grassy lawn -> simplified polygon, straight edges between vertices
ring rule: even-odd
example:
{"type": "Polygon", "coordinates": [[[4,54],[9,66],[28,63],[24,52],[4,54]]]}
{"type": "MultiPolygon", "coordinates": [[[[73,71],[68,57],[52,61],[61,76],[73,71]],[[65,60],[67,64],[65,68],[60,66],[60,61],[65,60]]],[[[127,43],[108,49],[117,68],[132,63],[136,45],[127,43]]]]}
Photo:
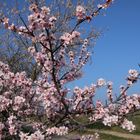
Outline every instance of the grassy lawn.
{"type": "Polygon", "coordinates": [[[100,134],[100,136],[101,140],[128,140],[123,138],[118,137],[105,134],[100,134]]]}
{"type": "MultiPolygon", "coordinates": [[[[117,126],[111,127],[105,126],[101,123],[95,123],[94,125],[90,125],[89,128],[93,129],[108,130],[120,132],[124,133],[128,133],[128,131],[121,128],[122,127],[117,126]]],[[[132,116],[127,119],[134,121],[133,122],[136,126],[136,130],[132,132],[131,133],[131,134],[135,134],[140,135],[140,116],[132,116]]]]}
{"type": "MultiPolygon", "coordinates": [[[[89,129],[104,130],[108,130],[116,132],[119,132],[127,134],[140,135],[140,115],[136,115],[138,116],[131,116],[127,119],[132,121],[133,121],[133,122],[136,126],[136,130],[132,132],[131,133],[126,130],[125,130],[118,126],[111,127],[105,126],[101,123],[96,123],[93,125],[89,125],[88,127],[89,129]]],[[[100,132],[100,136],[101,140],[129,140],[126,138],[121,138],[119,137],[106,134],[101,134],[100,132]]],[[[88,120],[84,117],[80,117],[78,118],[77,119],[77,120],[83,123],[87,121],[88,120]]],[[[90,132],[86,132],[87,131],[83,132],[76,132],[79,134],[87,134],[90,132]]]]}
{"type": "MultiPolygon", "coordinates": [[[[118,137],[105,134],[100,134],[100,139],[103,140],[128,140],[123,138],[118,137]]],[[[72,137],[67,138],[63,137],[64,138],[60,137],[55,137],[57,138],[53,138],[53,140],[63,140],[70,139],[72,137]]],[[[74,136],[73,139],[75,138],[74,136]]]]}
{"type": "MultiPolygon", "coordinates": [[[[111,136],[113,135],[99,133],[100,139],[101,140],[128,140],[128,139],[115,136],[111,136]]],[[[95,133],[91,132],[83,131],[79,132],[79,131],[72,134],[77,135],[75,134],[81,135],[93,134],[95,133]]],[[[130,140],[130,139],[129,138],[129,140],[130,140]]]]}
{"type": "MultiPolygon", "coordinates": [[[[135,134],[140,135],[140,116],[132,116],[134,117],[129,117],[128,119],[133,121],[133,122],[136,126],[136,130],[132,132],[131,133],[131,134],[135,134]]],[[[114,127],[110,128],[105,128],[113,131],[115,131],[127,133],[129,132],[117,126],[114,127]]]]}

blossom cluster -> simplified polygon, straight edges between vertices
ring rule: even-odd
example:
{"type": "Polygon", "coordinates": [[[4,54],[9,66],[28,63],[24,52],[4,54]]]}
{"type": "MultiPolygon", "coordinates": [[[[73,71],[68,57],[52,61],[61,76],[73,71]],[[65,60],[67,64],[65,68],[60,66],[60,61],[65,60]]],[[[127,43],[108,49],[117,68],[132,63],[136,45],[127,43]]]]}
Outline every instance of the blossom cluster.
{"type": "Polygon", "coordinates": [[[76,15],[79,20],[83,19],[86,12],[85,8],[83,6],[79,5],[76,7],[76,15]]]}
{"type": "Polygon", "coordinates": [[[2,93],[0,96],[0,114],[4,116],[4,120],[1,124],[1,135],[4,133],[3,130],[4,127],[8,127],[8,131],[11,136],[13,135],[17,135],[18,131],[22,125],[21,124],[20,120],[18,120],[20,116],[20,118],[24,118],[24,117],[35,113],[37,108],[36,107],[37,103],[36,101],[34,102],[32,98],[33,94],[34,94],[32,86],[32,81],[31,79],[26,77],[26,73],[25,72],[17,73],[16,74],[12,73],[7,65],[1,62],[0,63],[0,92],[2,93]]]}
{"type": "Polygon", "coordinates": [[[135,94],[131,96],[127,96],[125,100],[123,102],[122,100],[122,104],[119,109],[120,110],[118,110],[120,115],[124,115],[129,113],[129,112],[139,108],[140,104],[140,96],[136,94],[135,94]]]}
{"type": "Polygon", "coordinates": [[[68,128],[64,126],[60,126],[62,127],[55,127],[49,128],[46,130],[46,134],[49,135],[56,134],[60,136],[68,134],[68,128]]]}
{"type": "Polygon", "coordinates": [[[9,129],[10,136],[11,135],[16,135],[17,133],[16,122],[16,118],[17,120],[16,116],[11,115],[8,119],[9,129]]]}
{"type": "Polygon", "coordinates": [[[122,124],[121,126],[122,128],[127,130],[131,132],[136,129],[135,125],[131,122],[133,121],[130,121],[126,119],[125,119],[122,124]]]}
{"type": "Polygon", "coordinates": [[[98,140],[99,139],[99,135],[100,134],[96,133],[93,135],[83,135],[80,140],[98,140]]]}
{"type": "Polygon", "coordinates": [[[73,40],[79,37],[80,35],[81,34],[77,31],[73,31],[72,34],[66,33],[63,34],[60,38],[60,40],[64,41],[64,44],[68,45],[73,42],[73,40]]]}
{"type": "Polygon", "coordinates": [[[28,16],[28,20],[30,24],[29,29],[31,31],[45,28],[46,27],[52,28],[54,24],[54,23],[56,20],[57,19],[53,16],[50,17],[50,11],[49,7],[43,6],[42,8],[41,6],[41,11],[39,11],[39,9],[36,4],[32,4],[29,9],[31,9],[29,10],[33,13],[32,14],[28,16]]]}
{"type": "Polygon", "coordinates": [[[130,69],[129,72],[129,74],[127,78],[128,82],[127,83],[129,86],[133,84],[135,82],[136,82],[139,76],[139,75],[138,71],[134,69],[130,69]]]}
{"type": "Polygon", "coordinates": [[[117,125],[118,123],[118,119],[119,121],[118,116],[114,115],[110,116],[107,115],[104,119],[103,122],[104,125],[111,126],[114,124],[117,125]]]}
{"type": "Polygon", "coordinates": [[[42,134],[39,130],[37,131],[36,131],[30,135],[27,133],[20,132],[19,136],[20,138],[20,140],[44,140],[44,135],[42,135],[42,134]]]}
{"type": "Polygon", "coordinates": [[[104,9],[108,7],[110,4],[111,2],[112,4],[113,0],[106,0],[106,3],[102,4],[98,4],[97,7],[100,8],[104,9]]]}
{"type": "Polygon", "coordinates": [[[108,108],[104,108],[104,107],[101,101],[97,101],[96,104],[96,110],[95,110],[93,115],[90,117],[89,118],[90,121],[95,121],[95,122],[100,119],[103,119],[106,115],[106,113],[107,115],[109,111],[108,108]]]}

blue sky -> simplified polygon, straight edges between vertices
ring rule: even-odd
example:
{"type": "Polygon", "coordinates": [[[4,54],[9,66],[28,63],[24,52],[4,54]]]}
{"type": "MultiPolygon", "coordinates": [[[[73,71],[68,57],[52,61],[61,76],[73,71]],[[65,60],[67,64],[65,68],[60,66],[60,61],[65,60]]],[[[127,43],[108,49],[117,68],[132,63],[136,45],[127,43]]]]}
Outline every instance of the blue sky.
{"type": "MultiPolygon", "coordinates": [[[[138,63],[140,63],[140,6],[140,0],[114,0],[114,4],[108,9],[105,11],[106,15],[104,16],[101,15],[97,17],[96,18],[93,23],[97,28],[101,29],[101,28],[106,30],[104,32],[97,41],[96,45],[95,45],[93,57],[93,61],[92,65],[88,65],[84,70],[84,77],[71,85],[74,86],[78,84],[78,85],[84,87],[85,85],[89,85],[93,82],[96,82],[97,79],[101,77],[107,79],[105,80],[109,80],[113,81],[114,85],[115,93],[118,93],[119,89],[119,85],[124,84],[125,84],[125,79],[127,75],[129,69],[136,69],[140,71],[140,68],[138,67],[138,63]]],[[[140,88],[139,83],[130,90],[130,94],[140,91],[140,88]]]]}

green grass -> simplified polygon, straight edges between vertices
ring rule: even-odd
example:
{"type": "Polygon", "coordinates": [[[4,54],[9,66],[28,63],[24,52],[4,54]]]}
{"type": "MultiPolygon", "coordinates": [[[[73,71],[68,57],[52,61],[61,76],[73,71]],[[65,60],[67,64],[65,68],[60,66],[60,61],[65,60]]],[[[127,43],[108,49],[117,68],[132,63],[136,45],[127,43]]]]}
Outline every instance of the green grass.
{"type": "MultiPolygon", "coordinates": [[[[129,140],[127,139],[118,137],[105,134],[100,134],[100,140],[129,140]]],[[[56,136],[58,137],[53,138],[53,140],[61,140],[62,137],[56,136]]],[[[73,137],[69,137],[69,139],[72,138],[74,139],[76,137],[71,136],[73,137]]],[[[75,135],[78,133],[74,134],[75,135]]],[[[87,133],[86,132],[86,134],[87,134],[87,133]]],[[[81,133],[81,135],[82,135],[82,134],[81,133]]],[[[77,136],[77,138],[78,138],[78,137],[77,136]]]]}
{"type": "MultiPolygon", "coordinates": [[[[93,129],[108,130],[120,132],[125,133],[130,133],[126,130],[125,130],[118,126],[111,127],[105,126],[101,123],[96,123],[93,125],[89,125],[88,128],[93,129]]],[[[130,120],[136,125],[136,130],[132,132],[131,133],[131,134],[135,134],[140,135],[140,116],[132,116],[127,119],[130,120]]]]}
{"type": "MultiPolygon", "coordinates": [[[[115,136],[111,136],[113,135],[99,133],[100,140],[129,140],[127,138],[123,138],[115,136]]],[[[90,134],[94,134],[94,132],[90,132],[85,130],[86,131],[82,130],[84,131],[78,131],[72,134],[85,135],[90,134]]]]}
{"type": "MultiPolygon", "coordinates": [[[[136,130],[130,133],[129,131],[125,130],[118,126],[115,126],[111,127],[105,126],[101,123],[99,123],[99,122],[88,126],[89,129],[94,129],[103,130],[107,130],[119,132],[124,133],[128,133],[136,135],[140,135],[140,115],[135,115],[137,116],[129,116],[129,118],[126,118],[129,120],[133,122],[136,126],[136,130]]],[[[104,134],[99,133],[101,140],[129,140],[125,138],[122,138],[110,135],[104,134]]],[[[79,121],[83,123],[87,121],[85,117],[79,117],[78,120],[79,121]]],[[[87,134],[90,133],[85,131],[84,133],[82,131],[81,134],[87,134]]],[[[91,132],[90,134],[92,134],[91,132]]]]}
{"type": "Polygon", "coordinates": [[[110,135],[104,134],[100,134],[100,139],[103,140],[129,140],[127,139],[118,137],[110,135]]]}
{"type": "MultiPolygon", "coordinates": [[[[131,133],[131,134],[135,134],[140,135],[140,116],[136,116],[132,117],[127,118],[132,121],[136,126],[136,130],[132,132],[131,133]]],[[[112,127],[111,130],[115,131],[128,133],[129,132],[125,130],[120,128],[121,127],[116,126],[114,127],[112,127]]]]}

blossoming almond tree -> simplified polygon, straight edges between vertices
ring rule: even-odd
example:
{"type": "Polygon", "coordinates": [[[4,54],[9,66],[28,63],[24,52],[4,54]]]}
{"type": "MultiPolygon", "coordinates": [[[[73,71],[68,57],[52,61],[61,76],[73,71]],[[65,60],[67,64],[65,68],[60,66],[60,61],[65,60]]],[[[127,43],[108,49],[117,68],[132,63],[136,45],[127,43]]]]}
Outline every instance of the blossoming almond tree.
{"type": "MultiPolygon", "coordinates": [[[[127,91],[139,78],[139,72],[131,68],[127,77],[127,86],[120,86],[120,95],[113,99],[112,82],[107,82],[101,78],[95,83],[91,84],[91,86],[83,88],[75,87],[72,89],[67,88],[66,84],[79,78],[82,77],[81,70],[88,61],[90,56],[90,49],[88,49],[89,42],[89,38],[83,38],[78,29],[82,24],[82,23],[91,21],[98,14],[101,9],[108,8],[112,1],[113,0],[106,0],[104,4],[99,4],[94,12],[88,15],[83,5],[77,5],[75,13],[76,18],[76,23],[71,30],[62,34],[55,34],[55,25],[57,22],[57,18],[51,14],[51,8],[44,6],[40,8],[35,4],[31,4],[29,8],[31,13],[28,17],[28,24],[24,24],[24,26],[17,26],[9,22],[9,19],[5,17],[1,21],[6,28],[23,36],[29,39],[32,43],[28,50],[34,59],[40,72],[37,78],[33,80],[27,77],[25,72],[15,73],[11,72],[8,66],[0,61],[0,135],[0,139],[31,140],[39,140],[52,139],[53,135],[65,135],[72,131],[81,127],[85,127],[90,124],[100,121],[105,125],[110,126],[118,125],[124,129],[131,131],[135,130],[135,125],[130,121],[126,119],[128,115],[139,110],[140,106],[140,96],[135,94],[136,95],[127,96],[127,91]],[[105,106],[101,101],[92,102],[96,93],[97,89],[102,87],[107,86],[107,93],[108,101],[105,106]],[[75,53],[71,47],[75,45],[80,41],[81,45],[79,45],[79,53],[75,53]],[[78,121],[77,118],[80,115],[88,118],[87,122],[83,123],[78,121]]],[[[86,135],[79,138],[82,140],[87,140],[98,139],[98,134],[93,135],[86,135]]]]}

